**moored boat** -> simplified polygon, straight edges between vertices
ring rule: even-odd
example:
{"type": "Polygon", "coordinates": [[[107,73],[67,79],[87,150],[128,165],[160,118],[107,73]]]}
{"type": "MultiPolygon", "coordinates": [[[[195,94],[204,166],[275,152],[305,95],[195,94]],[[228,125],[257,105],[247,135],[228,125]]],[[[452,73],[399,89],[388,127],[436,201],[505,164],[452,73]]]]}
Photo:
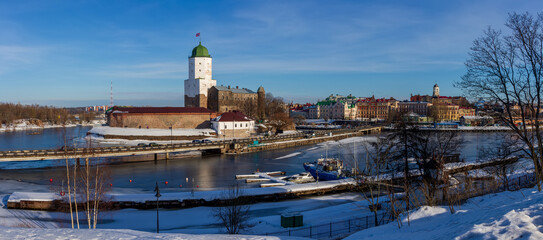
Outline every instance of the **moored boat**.
{"type": "Polygon", "coordinates": [[[311,163],[309,162],[304,163],[304,169],[312,175],[315,180],[319,181],[324,181],[344,179],[347,178],[345,170],[343,168],[343,162],[336,158],[320,158],[315,162],[311,163]]]}

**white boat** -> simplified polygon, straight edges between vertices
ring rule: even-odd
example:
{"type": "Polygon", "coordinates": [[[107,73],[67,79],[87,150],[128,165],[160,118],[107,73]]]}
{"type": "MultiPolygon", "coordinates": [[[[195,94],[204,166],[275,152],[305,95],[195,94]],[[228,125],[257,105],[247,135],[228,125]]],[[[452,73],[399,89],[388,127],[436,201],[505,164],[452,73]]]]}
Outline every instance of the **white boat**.
{"type": "Polygon", "coordinates": [[[290,176],[282,178],[282,180],[283,180],[296,183],[303,183],[314,182],[315,180],[313,176],[308,172],[302,172],[302,173],[291,175],[293,176],[290,176]]]}

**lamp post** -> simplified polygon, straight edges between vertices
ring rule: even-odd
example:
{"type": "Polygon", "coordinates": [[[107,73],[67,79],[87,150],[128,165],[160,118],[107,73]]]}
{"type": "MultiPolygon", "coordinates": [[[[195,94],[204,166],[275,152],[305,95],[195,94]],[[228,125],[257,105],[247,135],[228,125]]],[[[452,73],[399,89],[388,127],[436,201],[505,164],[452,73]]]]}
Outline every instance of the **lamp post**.
{"type": "Polygon", "coordinates": [[[173,148],[173,125],[172,123],[170,127],[171,133],[171,143],[170,143],[172,150],[173,148]]]}
{"type": "Polygon", "coordinates": [[[160,191],[158,185],[157,181],[156,184],[156,186],[154,191],[156,192],[155,197],[157,198],[156,202],[157,212],[157,233],[159,233],[159,197],[161,197],[160,191]]]}

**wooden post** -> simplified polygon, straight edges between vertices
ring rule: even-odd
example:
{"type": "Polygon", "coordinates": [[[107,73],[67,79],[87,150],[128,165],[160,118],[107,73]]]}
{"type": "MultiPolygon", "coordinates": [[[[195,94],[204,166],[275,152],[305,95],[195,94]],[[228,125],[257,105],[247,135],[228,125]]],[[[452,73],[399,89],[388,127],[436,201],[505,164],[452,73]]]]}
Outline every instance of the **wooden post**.
{"type": "Polygon", "coordinates": [[[165,157],[167,161],[169,158],[169,152],[166,152],[166,153],[165,157]]]}
{"type": "Polygon", "coordinates": [[[157,161],[158,159],[158,155],[156,152],[154,155],[154,161],[157,161]]]}

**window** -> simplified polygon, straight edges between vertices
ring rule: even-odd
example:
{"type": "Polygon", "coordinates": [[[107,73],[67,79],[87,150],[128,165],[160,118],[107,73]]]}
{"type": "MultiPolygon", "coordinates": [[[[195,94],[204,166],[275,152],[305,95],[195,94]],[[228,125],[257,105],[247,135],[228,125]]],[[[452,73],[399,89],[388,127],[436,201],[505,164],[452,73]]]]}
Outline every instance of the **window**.
{"type": "Polygon", "coordinates": [[[236,123],[234,127],[237,127],[237,125],[236,123]]]}

